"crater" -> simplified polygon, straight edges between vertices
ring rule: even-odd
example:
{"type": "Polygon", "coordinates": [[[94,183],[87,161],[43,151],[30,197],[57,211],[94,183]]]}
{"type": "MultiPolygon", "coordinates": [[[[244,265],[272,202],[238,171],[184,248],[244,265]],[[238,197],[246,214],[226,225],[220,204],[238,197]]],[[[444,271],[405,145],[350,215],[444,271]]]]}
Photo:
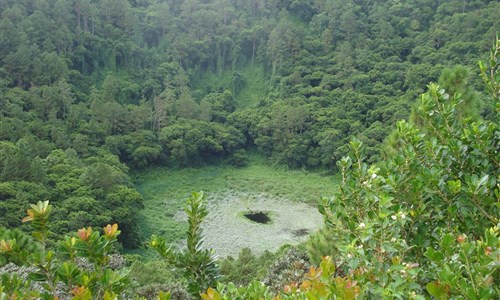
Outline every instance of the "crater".
{"type": "Polygon", "coordinates": [[[267,212],[259,211],[251,211],[243,214],[245,218],[249,219],[251,221],[262,224],[267,224],[272,221],[271,220],[268,213],[267,212]]]}

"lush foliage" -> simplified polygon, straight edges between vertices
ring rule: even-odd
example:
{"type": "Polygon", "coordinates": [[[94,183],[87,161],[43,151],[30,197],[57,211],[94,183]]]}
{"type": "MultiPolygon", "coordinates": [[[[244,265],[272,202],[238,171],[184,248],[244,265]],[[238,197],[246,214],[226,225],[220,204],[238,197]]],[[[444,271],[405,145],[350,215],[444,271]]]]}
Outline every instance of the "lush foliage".
{"type": "Polygon", "coordinates": [[[203,192],[193,192],[191,196],[187,200],[186,205],[184,210],[187,215],[188,221],[187,240],[187,249],[184,251],[175,251],[170,245],[169,247],[164,239],[153,235],[148,245],[157,251],[168,262],[183,272],[183,277],[187,280],[189,292],[196,296],[209,287],[214,286],[219,277],[219,268],[214,258],[212,249],[202,249],[202,234],[201,223],[208,212],[203,201],[203,192]]]}
{"type": "Polygon", "coordinates": [[[19,236],[2,236],[0,242],[0,256],[4,262],[11,262],[21,266],[23,265],[30,266],[28,280],[15,273],[2,275],[0,279],[0,297],[10,299],[53,299],[61,297],[71,297],[71,299],[115,299],[128,285],[128,274],[111,268],[112,258],[111,254],[120,233],[117,224],[109,224],[103,228],[103,233],[95,231],[90,227],[80,229],[76,234],[66,237],[57,247],[57,253],[52,249],[46,248],[46,240],[48,232],[49,216],[53,210],[48,201],[40,202],[27,210],[28,216],[24,218],[23,222],[30,222],[33,230],[33,235],[37,241],[25,242],[26,237],[19,236]],[[42,282],[38,290],[34,288],[34,282],[42,282]]]}
{"type": "MultiPolygon", "coordinates": [[[[40,199],[50,200],[55,206],[52,231],[57,235],[89,225],[101,227],[109,223],[120,223],[120,240],[126,247],[137,247],[140,243],[134,211],[141,207],[141,196],[135,192],[127,175],[128,167],[141,170],[158,164],[185,167],[226,160],[237,167],[245,165],[248,150],[256,149],[273,164],[291,168],[318,167],[333,173],[337,161],[347,152],[350,135],[357,135],[365,145],[368,162],[372,162],[381,157],[378,145],[384,140],[395,121],[406,117],[415,96],[423,91],[428,82],[437,80],[442,69],[457,64],[465,65],[454,80],[440,84],[447,89],[450,82],[468,82],[477,88],[479,80],[469,76],[467,70],[473,66],[498,28],[498,1],[343,1],[339,0],[257,1],[228,0],[190,1],[164,0],[80,0],[74,1],[36,0],[0,1],[2,46],[0,52],[0,226],[17,227],[23,208],[40,199]]],[[[484,114],[491,114],[491,107],[485,107],[484,114]]]]}
{"type": "Polygon", "coordinates": [[[20,222],[22,209],[32,202],[41,199],[47,199],[57,205],[53,212],[53,221],[50,229],[49,238],[53,239],[58,236],[85,226],[93,226],[100,227],[110,223],[119,223],[124,232],[121,241],[128,246],[136,246],[139,242],[136,228],[134,211],[142,207],[142,197],[133,187],[127,174],[128,168],[124,165],[113,155],[103,153],[81,160],[73,149],[63,151],[59,149],[51,151],[43,160],[33,154],[38,144],[22,139],[15,144],[3,141],[0,156],[4,157],[3,165],[3,180],[0,184],[0,226],[13,227],[18,227],[20,222]]]}
{"type": "MultiPolygon", "coordinates": [[[[386,160],[370,166],[366,162],[363,143],[357,139],[351,140],[351,153],[338,162],[342,180],[338,193],[333,198],[325,198],[319,208],[332,235],[331,254],[336,260],[329,266],[322,266],[319,272],[313,268],[302,283],[294,281],[285,291],[283,298],[292,297],[301,299],[341,297],[422,299],[429,294],[438,299],[496,299],[500,293],[498,288],[500,239],[498,224],[500,193],[500,166],[498,160],[498,150],[500,146],[500,130],[497,120],[500,113],[498,96],[500,41],[497,37],[488,66],[480,62],[482,76],[490,92],[487,98],[496,109],[492,120],[472,119],[462,106],[466,96],[457,91],[452,96],[435,84],[430,84],[427,92],[420,97],[412,122],[399,122],[386,160]],[[309,285],[309,279],[323,273],[328,274],[323,282],[309,285]]],[[[207,299],[224,299],[243,298],[251,292],[263,298],[271,298],[269,287],[253,284],[237,289],[230,285],[219,286],[217,290],[207,290],[203,297],[207,299]]]]}
{"type": "MultiPolygon", "coordinates": [[[[416,1],[275,0],[0,0],[0,264],[31,265],[29,281],[10,274],[1,276],[0,296],[49,299],[60,294],[78,299],[115,298],[129,286],[126,274],[110,269],[110,255],[119,241],[127,248],[141,245],[136,212],[142,207],[142,196],[136,191],[128,174],[130,168],[136,171],[158,165],[181,168],[225,161],[240,168],[246,164],[248,151],[257,151],[273,165],[289,168],[321,168],[331,173],[337,164],[343,184],[335,197],[324,199],[320,208],[329,229],[309,246],[328,257],[307,272],[299,268],[298,276],[280,278],[291,281],[287,287],[276,288],[255,282],[240,288],[230,284],[216,286],[217,268],[210,252],[201,248],[200,222],[206,214],[199,193],[190,198],[186,211],[190,220],[187,251],[172,251],[161,237],[150,242],[169,262],[182,271],[193,296],[205,290],[203,298],[353,298],[473,298],[498,298],[498,234],[500,191],[499,158],[500,88],[498,36],[488,61],[480,64],[480,78],[470,71],[499,28],[498,1],[484,0],[416,1]],[[31,226],[19,224],[25,208],[41,199],[47,200],[31,206],[25,219],[31,226]],[[395,121],[407,118],[415,98],[434,82],[419,99],[407,121],[395,121]],[[40,291],[32,291],[30,281],[44,281],[40,291]],[[390,131],[395,129],[384,148],[379,147],[390,131]],[[79,266],[81,257],[90,265],[79,266]],[[91,228],[103,228],[102,234],[91,228]]],[[[285,192],[257,182],[276,193],[285,192]]],[[[148,295],[165,286],[144,291],[148,295]]]]}
{"type": "Polygon", "coordinates": [[[311,267],[307,273],[303,275],[302,282],[292,282],[284,287],[283,291],[279,292],[276,297],[269,287],[260,282],[254,281],[246,286],[237,288],[234,284],[230,283],[226,285],[221,284],[215,289],[210,288],[200,296],[205,300],[230,299],[284,299],[347,299],[355,299],[361,289],[351,279],[336,277],[335,266],[330,257],[325,257],[318,268],[311,267]]]}
{"type": "Polygon", "coordinates": [[[255,279],[262,279],[268,273],[268,269],[276,258],[276,254],[266,251],[260,255],[256,255],[248,248],[243,248],[235,259],[230,256],[220,262],[220,270],[222,275],[221,282],[230,283],[230,282],[237,286],[246,285],[255,279]]]}

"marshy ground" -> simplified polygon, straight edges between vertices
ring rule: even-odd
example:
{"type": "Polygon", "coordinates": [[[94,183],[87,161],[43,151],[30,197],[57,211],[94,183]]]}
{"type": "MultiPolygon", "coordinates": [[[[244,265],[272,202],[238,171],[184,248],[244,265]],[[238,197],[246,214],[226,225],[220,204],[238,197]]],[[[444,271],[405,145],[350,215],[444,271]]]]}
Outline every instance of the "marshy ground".
{"type": "Polygon", "coordinates": [[[171,242],[179,242],[184,239],[187,225],[182,209],[191,191],[204,191],[207,200],[209,213],[204,224],[206,246],[214,248],[221,259],[225,255],[238,253],[240,248],[247,247],[256,252],[277,250],[281,245],[297,243],[307,238],[308,234],[324,223],[316,208],[321,195],[333,195],[337,185],[338,178],[304,170],[296,170],[290,171],[274,168],[259,161],[252,160],[246,168],[236,168],[224,165],[181,169],[157,168],[135,174],[136,185],[144,198],[144,209],[138,212],[139,223],[143,240],[147,240],[152,234],[161,235],[171,242]],[[270,219],[266,225],[248,219],[243,215],[264,212],[270,219]]]}
{"type": "Polygon", "coordinates": [[[218,256],[222,258],[228,255],[236,256],[242,248],[248,247],[255,253],[261,253],[267,250],[274,252],[283,244],[297,244],[307,239],[308,233],[319,229],[323,224],[323,220],[316,208],[307,204],[274,197],[266,194],[253,194],[231,191],[220,192],[207,196],[209,213],[203,225],[205,239],[204,247],[213,248],[218,256]],[[255,220],[251,220],[244,215],[250,212],[255,220]],[[269,219],[266,223],[265,216],[269,219]]]}

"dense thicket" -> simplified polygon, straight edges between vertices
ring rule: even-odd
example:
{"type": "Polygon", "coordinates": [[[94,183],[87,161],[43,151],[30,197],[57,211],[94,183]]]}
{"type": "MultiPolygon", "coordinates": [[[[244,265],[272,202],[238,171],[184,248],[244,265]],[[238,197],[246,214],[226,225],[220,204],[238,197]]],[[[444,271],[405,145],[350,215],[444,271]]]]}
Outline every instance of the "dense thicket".
{"type": "MultiPolygon", "coordinates": [[[[184,166],[226,158],[236,165],[245,164],[245,150],[256,148],[273,163],[290,167],[322,167],[330,169],[347,150],[347,138],[355,133],[365,143],[370,160],[379,158],[377,146],[387,135],[387,127],[407,115],[412,102],[429,81],[437,81],[442,68],[460,63],[467,67],[450,70],[456,81],[476,83],[477,78],[469,76],[467,66],[475,65],[480,52],[485,54],[499,24],[500,5],[495,0],[426,1],[252,0],[165,0],[20,0],[0,0],[0,129],[0,226],[16,226],[22,208],[34,200],[49,199],[56,205],[54,232],[61,233],[87,225],[101,225],[120,219],[123,240],[135,245],[133,209],[140,207],[141,196],[132,188],[126,167],[143,168],[158,164],[184,166]]],[[[453,85],[442,81],[444,88],[453,85]]]]}

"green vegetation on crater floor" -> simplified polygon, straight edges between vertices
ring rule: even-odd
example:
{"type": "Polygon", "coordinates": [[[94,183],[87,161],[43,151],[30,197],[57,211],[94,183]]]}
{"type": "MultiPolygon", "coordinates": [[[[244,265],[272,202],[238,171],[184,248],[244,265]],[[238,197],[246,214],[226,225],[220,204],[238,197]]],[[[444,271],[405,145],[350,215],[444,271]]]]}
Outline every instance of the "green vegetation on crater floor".
{"type": "Polygon", "coordinates": [[[247,167],[237,168],[229,166],[207,166],[196,168],[173,169],[163,168],[157,168],[137,173],[135,175],[137,189],[144,196],[144,209],[140,210],[138,224],[143,238],[147,238],[152,234],[159,234],[172,241],[182,238],[186,227],[186,222],[179,222],[178,213],[181,211],[189,191],[197,189],[202,190],[209,196],[213,194],[220,194],[229,191],[239,194],[253,195],[264,194],[274,199],[286,199],[291,202],[304,202],[314,207],[321,196],[333,194],[337,185],[337,178],[333,176],[323,176],[319,173],[301,170],[281,170],[265,164],[254,157],[247,167]]]}

